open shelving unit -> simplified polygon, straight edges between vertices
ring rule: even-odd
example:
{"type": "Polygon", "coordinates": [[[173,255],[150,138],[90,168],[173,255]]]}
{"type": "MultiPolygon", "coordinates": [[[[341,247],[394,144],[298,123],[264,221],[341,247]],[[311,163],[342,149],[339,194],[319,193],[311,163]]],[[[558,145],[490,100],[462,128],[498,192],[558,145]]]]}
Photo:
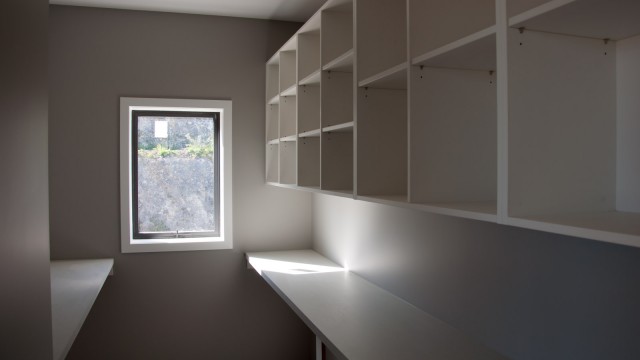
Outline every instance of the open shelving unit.
{"type": "Polygon", "coordinates": [[[374,1],[330,0],[267,62],[266,113],[267,183],[443,214],[640,247],[640,109],[640,1],[618,0],[387,0],[374,1]]]}

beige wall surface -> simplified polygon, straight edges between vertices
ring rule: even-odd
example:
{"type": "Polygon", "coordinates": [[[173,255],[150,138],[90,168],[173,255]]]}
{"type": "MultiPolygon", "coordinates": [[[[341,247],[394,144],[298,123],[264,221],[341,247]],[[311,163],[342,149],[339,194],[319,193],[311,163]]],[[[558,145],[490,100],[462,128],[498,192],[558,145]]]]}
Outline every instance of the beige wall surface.
{"type": "Polygon", "coordinates": [[[640,249],[433,214],[324,195],[314,195],[314,246],[317,251],[440,319],[460,329],[475,339],[514,359],[640,359],[640,343],[636,340],[640,327],[640,249]]]}
{"type": "Polygon", "coordinates": [[[47,160],[47,32],[48,2],[44,0],[3,0],[0,5],[0,133],[0,270],[0,359],[50,359],[52,355],[49,262],[49,237],[47,160]]]}
{"type": "Polygon", "coordinates": [[[311,333],[279,297],[254,273],[246,269],[243,252],[309,247],[311,243],[311,198],[308,194],[269,187],[264,184],[264,132],[265,62],[298,28],[300,24],[206,16],[52,6],[50,17],[50,122],[49,143],[50,179],[51,255],[53,259],[115,257],[115,276],[108,279],[70,353],[69,359],[303,359],[311,355],[313,341],[311,333]],[[119,97],[147,97],[233,100],[234,250],[216,251],[128,254],[120,254],[118,135],[119,97]]]}

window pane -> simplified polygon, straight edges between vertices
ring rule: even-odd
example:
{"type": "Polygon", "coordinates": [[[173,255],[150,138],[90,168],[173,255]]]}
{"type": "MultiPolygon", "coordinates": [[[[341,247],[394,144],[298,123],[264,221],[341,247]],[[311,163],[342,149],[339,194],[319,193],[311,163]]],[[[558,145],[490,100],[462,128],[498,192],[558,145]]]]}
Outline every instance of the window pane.
{"type": "Polygon", "coordinates": [[[138,233],[171,232],[217,232],[215,210],[215,164],[214,157],[215,143],[214,117],[188,117],[138,116],[137,188],[138,204],[138,233]]]}

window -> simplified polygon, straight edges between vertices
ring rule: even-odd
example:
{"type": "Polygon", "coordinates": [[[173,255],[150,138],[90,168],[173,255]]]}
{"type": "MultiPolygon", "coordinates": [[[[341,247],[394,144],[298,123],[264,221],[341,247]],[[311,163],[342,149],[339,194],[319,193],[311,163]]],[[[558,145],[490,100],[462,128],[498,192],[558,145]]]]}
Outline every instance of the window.
{"type": "Polygon", "coordinates": [[[228,249],[232,247],[231,194],[231,101],[127,98],[121,98],[120,132],[121,136],[121,192],[122,252],[186,251],[193,250],[228,249]]]}

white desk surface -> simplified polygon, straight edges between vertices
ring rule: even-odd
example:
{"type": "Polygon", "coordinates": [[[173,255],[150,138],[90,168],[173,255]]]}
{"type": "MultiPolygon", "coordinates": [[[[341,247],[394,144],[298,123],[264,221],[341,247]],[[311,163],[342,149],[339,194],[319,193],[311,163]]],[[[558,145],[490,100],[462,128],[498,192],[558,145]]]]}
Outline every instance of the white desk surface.
{"type": "Polygon", "coordinates": [[[507,359],[501,355],[486,347],[477,343],[459,331],[379,287],[344,269],[312,250],[247,253],[248,262],[293,309],[333,353],[343,359],[353,360],[424,359],[451,360],[507,359]]]}
{"type": "Polygon", "coordinates": [[[76,260],[52,261],[50,266],[51,282],[52,322],[54,360],[64,359],[70,349],[106,279],[113,269],[113,259],[98,259],[94,260],[76,260]]]}

